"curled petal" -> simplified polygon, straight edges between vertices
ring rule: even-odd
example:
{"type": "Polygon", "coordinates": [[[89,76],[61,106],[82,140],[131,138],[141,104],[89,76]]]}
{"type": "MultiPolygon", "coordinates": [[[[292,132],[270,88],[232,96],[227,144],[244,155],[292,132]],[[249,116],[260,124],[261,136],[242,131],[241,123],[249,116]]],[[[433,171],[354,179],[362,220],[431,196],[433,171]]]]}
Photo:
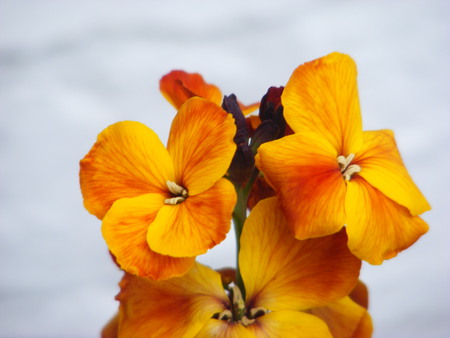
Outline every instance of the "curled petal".
{"type": "Polygon", "coordinates": [[[345,215],[344,204],[346,188],[345,183],[336,160],[338,153],[322,138],[317,138],[315,134],[302,133],[284,137],[278,140],[262,144],[258,150],[256,161],[258,168],[263,171],[265,179],[274,189],[280,199],[282,208],[296,237],[302,239],[327,235],[337,232],[345,225],[345,215]]]}
{"type": "Polygon", "coordinates": [[[345,206],[347,214],[347,232],[349,239],[348,244],[351,251],[358,257],[372,264],[381,264],[384,259],[388,259],[394,257],[401,251],[407,248],[415,242],[421,236],[428,231],[428,226],[419,216],[411,216],[409,210],[393,201],[371,185],[361,177],[357,176],[348,182],[345,206]]]}
{"type": "Polygon", "coordinates": [[[344,298],[323,307],[314,308],[308,311],[315,316],[320,318],[327,323],[328,327],[331,332],[333,337],[347,337],[370,338],[372,334],[373,328],[371,317],[365,308],[359,305],[350,299],[350,297],[344,297],[344,298]]]}
{"type": "Polygon", "coordinates": [[[333,147],[346,156],[351,153],[356,153],[362,145],[362,122],[360,110],[356,78],[357,72],[355,63],[349,56],[338,53],[333,53],[326,56],[299,66],[294,72],[288,82],[282,94],[282,103],[284,107],[284,115],[291,128],[296,132],[313,132],[320,138],[326,139],[333,147]]]}
{"type": "Polygon", "coordinates": [[[230,228],[231,217],[234,206],[236,202],[236,194],[233,186],[227,179],[220,179],[213,187],[199,195],[190,196],[182,203],[174,206],[170,205],[164,206],[159,212],[156,218],[149,228],[147,236],[148,244],[152,250],[162,254],[177,257],[188,257],[202,254],[222,241],[226,236],[230,228]]]}
{"type": "Polygon", "coordinates": [[[417,216],[431,208],[427,201],[413,181],[404,165],[396,145],[393,132],[389,130],[380,130],[378,131],[368,131],[364,132],[364,143],[363,147],[357,155],[355,161],[362,169],[359,174],[374,187],[381,191],[385,195],[399,204],[407,208],[413,216],[417,216]]]}
{"type": "Polygon", "coordinates": [[[236,146],[233,140],[236,130],[233,117],[215,104],[197,97],[189,100],[181,107],[172,124],[167,148],[174,162],[176,173],[176,182],[186,188],[191,196],[198,194],[208,189],[226,173],[235,152],[236,146]]]}
{"type": "Polygon", "coordinates": [[[347,237],[344,229],[333,235],[307,240],[298,240],[293,237],[286,220],[278,205],[277,199],[272,197],[261,201],[255,206],[246,221],[241,237],[241,249],[239,255],[239,264],[246,291],[247,303],[248,307],[263,307],[272,311],[287,310],[301,310],[316,306],[321,306],[346,296],[352,289],[357,281],[361,262],[351,254],[347,247],[347,237]]]}
{"type": "Polygon", "coordinates": [[[153,281],[148,279],[126,274],[120,284],[121,290],[116,299],[120,301],[119,316],[119,337],[194,337],[214,314],[224,311],[228,305],[228,299],[222,287],[220,275],[211,269],[200,264],[196,263],[190,271],[183,276],[170,279],[166,281],[153,281]]]}
{"type": "Polygon", "coordinates": [[[160,90],[164,97],[178,110],[186,101],[192,97],[198,96],[209,100],[219,105],[222,103],[222,94],[218,87],[214,85],[206,83],[201,75],[197,73],[190,73],[180,70],[174,70],[161,78],[160,83],[160,90]]]}
{"type": "Polygon", "coordinates": [[[80,183],[86,209],[91,213],[102,219],[113,203],[120,198],[137,196],[142,194],[156,192],[160,193],[167,190],[165,181],[174,179],[173,165],[168,153],[156,134],[149,128],[139,122],[125,121],[111,125],[100,133],[96,143],[87,155],[80,162],[80,183]]]}
{"type": "Polygon", "coordinates": [[[138,197],[121,199],[115,202],[103,220],[102,227],[103,236],[110,250],[115,257],[117,262],[121,268],[130,273],[141,276],[157,280],[166,279],[175,276],[180,276],[190,269],[194,263],[196,257],[176,258],[159,254],[151,250],[147,243],[147,232],[150,225],[155,218],[158,211],[163,205],[164,196],[157,194],[146,194],[138,197]]]}

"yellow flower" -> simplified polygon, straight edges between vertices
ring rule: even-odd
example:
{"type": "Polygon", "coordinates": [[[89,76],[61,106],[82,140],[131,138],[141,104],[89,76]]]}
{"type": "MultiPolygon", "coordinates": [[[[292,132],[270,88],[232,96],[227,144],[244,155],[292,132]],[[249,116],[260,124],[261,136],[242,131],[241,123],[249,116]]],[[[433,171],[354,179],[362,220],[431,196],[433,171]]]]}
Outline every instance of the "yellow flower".
{"type": "Polygon", "coordinates": [[[158,282],[126,274],[120,284],[121,290],[117,298],[120,302],[118,322],[118,334],[122,337],[296,337],[331,337],[330,331],[340,337],[352,337],[355,332],[360,332],[359,337],[369,337],[372,329],[370,317],[365,308],[354,302],[347,296],[357,282],[361,261],[352,255],[346,245],[347,236],[344,230],[326,237],[301,241],[294,239],[275,198],[270,198],[262,201],[255,207],[246,222],[242,233],[239,260],[246,296],[244,301],[238,288],[234,285],[230,295],[224,291],[219,273],[198,263],[184,276],[158,282]]]}
{"type": "MultiPolygon", "coordinates": [[[[174,70],[161,78],[160,83],[160,90],[164,97],[178,110],[185,101],[192,97],[198,96],[209,100],[219,105],[222,103],[223,94],[217,86],[207,83],[199,73],[190,73],[180,70],[174,70]]],[[[250,105],[245,105],[239,102],[238,103],[244,115],[247,115],[259,108],[259,103],[255,103],[250,105]]]]}
{"type": "Polygon", "coordinates": [[[295,134],[264,144],[259,148],[255,163],[264,173],[266,179],[275,190],[281,201],[281,205],[298,239],[317,237],[336,233],[346,224],[349,248],[356,256],[373,264],[380,264],[383,260],[396,256],[398,252],[411,246],[429,227],[418,215],[430,209],[429,204],[411,179],[398,152],[392,130],[363,131],[356,82],[356,66],[351,58],[342,54],[335,53],[300,66],[295,70],[284,90],[282,97],[285,117],[295,134]]]}
{"type": "Polygon", "coordinates": [[[167,149],[152,130],[138,122],[124,121],[110,126],[100,133],[96,143],[80,164],[80,183],[86,209],[103,220],[102,231],[105,241],[120,266],[127,272],[156,279],[164,279],[183,274],[192,266],[197,255],[202,254],[223,240],[229,230],[232,211],[236,201],[236,194],[233,185],[224,177],[236,149],[233,139],[236,129],[232,116],[212,102],[197,97],[189,100],[181,107],[172,124],[167,149]]]}

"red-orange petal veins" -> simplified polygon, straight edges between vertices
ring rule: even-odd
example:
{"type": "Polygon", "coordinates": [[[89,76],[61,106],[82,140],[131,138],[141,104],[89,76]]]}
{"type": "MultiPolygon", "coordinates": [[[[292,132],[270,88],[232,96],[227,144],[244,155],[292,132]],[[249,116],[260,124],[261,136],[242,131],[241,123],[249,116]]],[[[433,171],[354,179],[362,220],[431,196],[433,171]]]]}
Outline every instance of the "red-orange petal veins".
{"type": "Polygon", "coordinates": [[[414,243],[421,236],[428,231],[428,226],[420,217],[411,215],[408,209],[398,204],[373,187],[362,177],[357,176],[348,182],[345,206],[347,215],[347,223],[348,245],[351,251],[358,257],[372,264],[381,264],[383,260],[391,258],[414,243]]]}
{"type": "Polygon", "coordinates": [[[170,279],[166,281],[155,281],[126,274],[120,284],[121,290],[117,298],[120,302],[119,315],[119,337],[169,337],[177,338],[195,336],[206,324],[213,315],[222,312],[227,308],[229,300],[223,289],[220,276],[218,273],[200,264],[196,263],[190,271],[183,276],[170,279]]]}
{"type": "Polygon", "coordinates": [[[333,53],[326,56],[301,65],[294,71],[285,88],[282,95],[282,103],[284,107],[284,115],[288,124],[296,132],[311,132],[317,134],[317,138],[325,138],[341,154],[347,155],[358,151],[362,143],[362,126],[356,78],[357,72],[355,63],[349,56],[338,53],[333,53]]]}
{"type": "Polygon", "coordinates": [[[355,161],[361,168],[360,175],[374,187],[381,191],[385,195],[399,204],[409,209],[412,215],[416,216],[421,214],[431,208],[427,201],[415,184],[406,169],[397,148],[393,132],[389,130],[381,130],[377,131],[368,131],[364,132],[364,143],[362,148],[356,156],[355,161]]]}
{"type": "Polygon", "coordinates": [[[207,99],[219,105],[221,104],[223,96],[219,88],[214,85],[206,83],[201,75],[197,73],[190,73],[180,70],[174,70],[162,77],[160,81],[160,90],[163,95],[177,110],[189,99],[196,96],[207,99]]]}
{"type": "Polygon", "coordinates": [[[208,189],[225,174],[230,164],[237,146],[233,140],[236,130],[233,117],[215,104],[197,97],[189,100],[182,106],[173,121],[168,142],[168,150],[173,160],[175,171],[176,182],[186,188],[190,196],[198,194],[208,189]]]}
{"type": "Polygon", "coordinates": [[[88,154],[80,162],[80,184],[86,209],[91,213],[102,219],[113,203],[120,198],[137,196],[147,193],[167,191],[166,180],[174,180],[173,165],[168,153],[156,134],[149,128],[139,122],[125,121],[111,125],[99,134],[97,141],[88,154]]]}
{"type": "Polygon", "coordinates": [[[291,233],[286,220],[279,207],[277,199],[272,197],[261,201],[254,207],[244,226],[241,238],[241,249],[239,255],[239,264],[246,291],[248,307],[263,307],[271,311],[288,310],[301,310],[316,306],[321,306],[346,296],[353,288],[357,281],[361,262],[351,254],[347,247],[347,237],[344,229],[336,234],[319,238],[306,240],[296,240],[291,233]]]}
{"type": "Polygon", "coordinates": [[[212,188],[200,194],[194,196],[190,196],[182,203],[174,206],[170,205],[162,207],[155,219],[148,230],[147,238],[149,246],[156,252],[176,257],[183,257],[194,256],[202,254],[222,241],[226,236],[230,228],[232,212],[236,201],[236,194],[233,185],[226,179],[220,179],[212,188]]]}
{"type": "Polygon", "coordinates": [[[147,232],[150,225],[155,218],[157,213],[164,204],[164,196],[157,194],[147,194],[132,198],[126,198],[116,201],[108,212],[103,220],[102,229],[103,236],[110,250],[115,257],[118,264],[126,271],[133,274],[157,280],[166,279],[175,276],[180,276],[190,269],[194,263],[196,257],[178,258],[162,255],[155,252],[150,249],[147,242],[147,232]]]}
{"type": "Polygon", "coordinates": [[[336,159],[338,155],[337,150],[332,148],[323,138],[316,138],[315,134],[304,133],[287,136],[278,140],[262,144],[259,148],[256,158],[256,164],[263,173],[266,180],[275,190],[280,199],[282,208],[296,237],[302,239],[327,235],[338,231],[345,225],[345,211],[344,206],[346,186],[336,159]]]}

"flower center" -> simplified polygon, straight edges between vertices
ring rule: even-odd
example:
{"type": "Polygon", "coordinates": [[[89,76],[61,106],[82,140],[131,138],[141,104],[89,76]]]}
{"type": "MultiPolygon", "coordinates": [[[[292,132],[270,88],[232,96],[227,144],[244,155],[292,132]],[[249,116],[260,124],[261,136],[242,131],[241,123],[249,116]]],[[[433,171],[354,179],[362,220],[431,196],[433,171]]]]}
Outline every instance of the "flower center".
{"type": "Polygon", "coordinates": [[[186,200],[188,196],[188,192],[184,187],[180,186],[174,182],[170,181],[166,181],[167,186],[173,197],[164,200],[164,203],[167,204],[172,205],[176,205],[181,203],[186,200]]]}
{"type": "Polygon", "coordinates": [[[361,171],[361,167],[359,165],[355,164],[351,164],[352,160],[353,160],[355,155],[354,154],[350,154],[346,157],[342,155],[341,155],[337,157],[337,161],[344,179],[345,181],[349,181],[353,175],[353,174],[357,173],[361,171]]]}
{"type": "Polygon", "coordinates": [[[231,310],[227,309],[215,315],[212,317],[221,320],[237,322],[246,327],[254,323],[256,318],[260,317],[269,312],[267,309],[260,307],[251,308],[250,311],[247,311],[245,303],[240,290],[238,286],[234,285],[229,286],[229,297],[231,301],[232,305],[231,310]]]}

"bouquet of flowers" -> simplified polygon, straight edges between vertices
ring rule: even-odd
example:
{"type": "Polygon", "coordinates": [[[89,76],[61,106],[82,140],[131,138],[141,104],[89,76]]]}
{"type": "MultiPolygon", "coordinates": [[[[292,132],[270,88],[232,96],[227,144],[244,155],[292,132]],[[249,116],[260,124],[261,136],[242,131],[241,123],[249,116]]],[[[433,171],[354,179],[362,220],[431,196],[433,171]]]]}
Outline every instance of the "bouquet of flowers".
{"type": "Polygon", "coordinates": [[[377,265],[406,249],[428,230],[428,225],[418,216],[431,208],[405,169],[391,130],[363,131],[356,79],[357,73],[354,61],[348,55],[334,53],[299,66],[284,87],[271,87],[258,104],[244,105],[233,95],[223,96],[219,88],[204,81],[200,74],[172,71],[160,80],[160,91],[177,110],[166,147],[151,129],[138,122],[124,121],[109,126],[99,134],[96,143],[80,163],[80,183],[86,209],[102,221],[102,233],[115,262],[124,272],[120,285],[118,314],[101,331],[105,337],[370,337],[374,328],[369,314],[367,288],[358,278],[362,260],[377,265]],[[216,270],[196,262],[196,257],[224,241],[232,222],[235,228],[237,257],[236,267],[216,270]]]}

